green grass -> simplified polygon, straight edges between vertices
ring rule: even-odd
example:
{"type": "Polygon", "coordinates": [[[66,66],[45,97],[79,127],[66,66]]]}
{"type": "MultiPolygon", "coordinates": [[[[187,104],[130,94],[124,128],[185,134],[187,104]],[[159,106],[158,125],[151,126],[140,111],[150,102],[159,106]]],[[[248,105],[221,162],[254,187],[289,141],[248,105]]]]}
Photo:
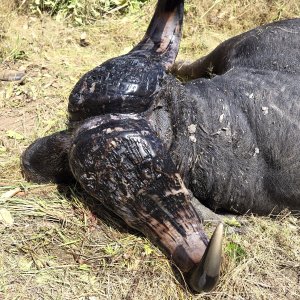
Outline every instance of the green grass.
{"type": "MultiPolygon", "coordinates": [[[[0,197],[4,193],[19,187],[22,191],[9,199],[0,198],[0,208],[9,212],[14,222],[10,227],[0,222],[0,299],[207,299],[296,299],[300,297],[299,279],[300,265],[300,220],[286,212],[276,218],[250,216],[226,220],[226,234],[223,245],[223,259],[220,283],[213,293],[194,296],[185,289],[179,273],[173,271],[171,262],[153,245],[145,238],[129,229],[121,222],[80,191],[68,188],[59,189],[54,185],[38,185],[25,182],[22,178],[19,166],[19,157],[26,147],[37,138],[65,128],[67,119],[66,111],[69,93],[82,74],[107,59],[127,52],[144,34],[156,1],[150,1],[139,10],[123,15],[119,14],[101,15],[87,25],[78,26],[75,21],[52,18],[45,14],[26,14],[12,10],[12,2],[7,0],[0,3],[0,69],[26,69],[26,78],[22,84],[0,82],[0,197]],[[90,46],[81,47],[78,40],[84,31],[90,46]]],[[[204,55],[224,39],[261,24],[282,18],[300,16],[299,1],[205,1],[187,0],[184,33],[179,58],[192,60],[204,55]]],[[[206,224],[206,233],[211,234],[214,226],[206,224]]]]}

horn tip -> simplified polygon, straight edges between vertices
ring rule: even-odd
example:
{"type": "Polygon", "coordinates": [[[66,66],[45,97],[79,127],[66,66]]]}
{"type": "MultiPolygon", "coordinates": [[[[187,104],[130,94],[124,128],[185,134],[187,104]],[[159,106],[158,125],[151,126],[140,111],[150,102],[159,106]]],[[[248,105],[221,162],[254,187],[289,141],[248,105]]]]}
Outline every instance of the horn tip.
{"type": "Polygon", "coordinates": [[[218,283],[221,263],[222,249],[222,243],[224,227],[223,223],[219,223],[216,228],[212,236],[207,248],[201,261],[198,266],[194,270],[190,278],[190,286],[194,291],[199,292],[203,291],[207,292],[212,290],[216,285],[218,283]]]}

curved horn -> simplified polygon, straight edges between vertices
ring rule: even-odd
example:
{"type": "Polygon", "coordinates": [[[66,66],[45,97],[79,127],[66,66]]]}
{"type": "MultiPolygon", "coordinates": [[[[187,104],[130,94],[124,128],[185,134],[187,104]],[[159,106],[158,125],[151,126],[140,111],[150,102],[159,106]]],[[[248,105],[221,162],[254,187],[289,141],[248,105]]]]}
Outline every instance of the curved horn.
{"type": "Polygon", "coordinates": [[[172,66],[178,53],[181,36],[184,10],[184,0],[158,0],[155,12],[152,18],[145,35],[141,41],[129,53],[146,52],[153,55],[157,55],[161,56],[161,64],[167,69],[172,66]]]}
{"type": "Polygon", "coordinates": [[[210,241],[202,258],[199,264],[190,272],[190,276],[188,280],[188,284],[193,290],[197,292],[204,291],[209,291],[213,289],[218,282],[221,262],[222,247],[223,229],[223,225],[224,224],[220,223],[215,230],[210,241]]]}
{"type": "Polygon", "coordinates": [[[78,121],[93,116],[111,113],[138,113],[146,111],[153,102],[154,98],[160,89],[167,70],[172,66],[177,56],[181,34],[181,28],[183,17],[183,8],[184,0],[158,0],[157,6],[153,17],[146,33],[142,41],[135,46],[128,54],[113,58],[105,62],[87,73],[78,81],[70,95],[68,108],[70,121],[78,121]]]}

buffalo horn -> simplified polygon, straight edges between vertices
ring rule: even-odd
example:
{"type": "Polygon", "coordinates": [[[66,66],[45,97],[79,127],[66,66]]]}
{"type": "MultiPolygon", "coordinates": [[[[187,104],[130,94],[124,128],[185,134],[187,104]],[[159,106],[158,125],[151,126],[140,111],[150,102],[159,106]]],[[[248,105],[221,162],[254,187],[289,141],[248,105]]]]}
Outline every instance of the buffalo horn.
{"type": "Polygon", "coordinates": [[[223,225],[224,224],[220,223],[215,230],[202,258],[200,262],[190,273],[189,281],[189,285],[193,290],[197,292],[204,291],[206,292],[212,290],[218,282],[221,262],[222,248],[223,229],[223,225]]]}

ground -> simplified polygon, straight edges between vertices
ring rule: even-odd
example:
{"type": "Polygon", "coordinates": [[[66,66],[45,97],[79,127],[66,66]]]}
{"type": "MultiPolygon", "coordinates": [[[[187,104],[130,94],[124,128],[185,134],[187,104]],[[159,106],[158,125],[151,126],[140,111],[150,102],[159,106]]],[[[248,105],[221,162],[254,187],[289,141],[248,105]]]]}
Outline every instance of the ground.
{"type": "MultiPolygon", "coordinates": [[[[25,182],[22,177],[19,166],[20,155],[29,144],[37,138],[65,128],[67,119],[66,111],[69,93],[79,78],[87,71],[111,57],[126,53],[143,35],[155,4],[152,0],[139,11],[123,16],[109,15],[101,17],[93,24],[78,27],[63,21],[58,21],[46,15],[35,16],[12,10],[5,1],[0,3],[0,69],[26,70],[26,77],[22,83],[0,82],[0,233],[1,237],[0,252],[0,299],[171,299],[300,299],[300,218],[285,211],[280,215],[267,217],[247,216],[225,219],[226,231],[223,246],[223,259],[220,283],[214,291],[208,294],[194,295],[189,292],[174,265],[153,245],[145,238],[127,227],[119,220],[107,212],[76,187],[58,187],[54,185],[39,185],[25,182]],[[80,38],[84,38],[85,43],[80,42],[80,38]],[[14,194],[11,198],[6,192],[14,194]]],[[[224,39],[261,24],[284,18],[300,16],[300,7],[298,1],[216,1],[193,0],[187,1],[184,32],[179,59],[194,59],[204,55],[224,39]]],[[[206,232],[210,235],[216,224],[206,222],[206,232]]]]}

